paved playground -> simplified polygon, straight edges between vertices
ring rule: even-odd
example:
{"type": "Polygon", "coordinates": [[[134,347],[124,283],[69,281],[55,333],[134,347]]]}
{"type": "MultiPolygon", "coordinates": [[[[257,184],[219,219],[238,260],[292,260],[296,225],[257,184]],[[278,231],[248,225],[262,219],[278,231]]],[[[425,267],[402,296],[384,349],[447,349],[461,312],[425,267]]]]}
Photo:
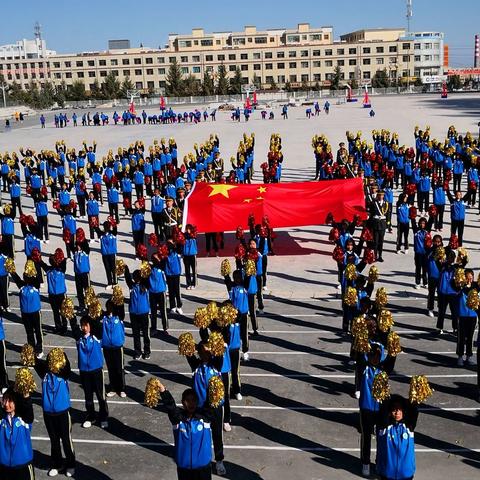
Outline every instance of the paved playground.
{"type": "MultiPolygon", "coordinates": [[[[336,290],[336,266],[331,258],[332,246],[328,239],[329,227],[304,227],[279,231],[274,246],[276,255],[269,260],[269,277],[264,316],[260,317],[260,336],[251,339],[251,361],[241,366],[244,400],[233,401],[232,432],[224,434],[227,479],[343,479],[360,477],[358,418],[358,403],[353,397],[353,368],[347,365],[350,342],[340,335],[341,305],[336,290]]],[[[97,156],[142,139],[147,147],[156,139],[175,137],[181,157],[216,132],[226,167],[243,134],[255,132],[255,181],[261,181],[259,165],[265,160],[271,133],[281,134],[285,159],[283,181],[313,180],[315,171],[311,143],[312,135],[324,133],[335,149],[345,138],[345,131],[361,132],[369,142],[372,129],[384,128],[398,132],[400,144],[414,145],[413,127],[430,125],[433,138],[444,139],[448,126],[454,124],[459,132],[477,135],[480,118],[480,95],[457,94],[441,101],[439,95],[372,97],[376,117],[371,119],[360,103],[336,105],[332,100],[330,114],[307,120],[304,107],[290,108],[288,121],[281,119],[279,110],[274,121],[262,120],[256,112],[248,123],[232,123],[228,113],[218,112],[216,121],[197,124],[53,128],[53,113],[47,114],[47,128],[42,130],[33,117],[0,136],[0,152],[16,150],[21,146],[53,149],[55,141],[64,139],[68,147],[80,148],[82,140],[98,142],[97,156]]],[[[426,291],[413,289],[413,255],[395,255],[394,234],[387,235],[385,263],[379,264],[380,284],[389,290],[389,302],[404,351],[398,358],[391,390],[406,395],[411,374],[427,374],[435,393],[422,409],[416,432],[417,479],[437,479],[441,477],[476,478],[480,465],[480,411],[477,397],[475,368],[456,368],[455,336],[434,334],[434,320],[426,316],[426,291]]],[[[175,466],[171,457],[173,437],[166,413],[142,406],[144,385],[150,374],[160,377],[178,400],[183,389],[191,383],[187,361],[177,354],[176,339],[181,332],[192,330],[193,310],[206,301],[226,299],[226,290],[219,273],[221,258],[206,258],[202,253],[198,261],[199,285],[193,292],[182,289],[185,315],[171,320],[171,336],[152,339],[151,361],[133,361],[131,332],[128,328],[126,346],[127,398],[109,398],[110,428],[82,430],[83,394],[77,382],[78,369],[74,374],[70,392],[73,400],[73,435],[78,463],[76,478],[89,479],[175,478],[175,466]]],[[[20,321],[16,288],[11,286],[12,313],[5,315],[8,365],[13,369],[19,362],[19,351],[26,338],[20,321]]],[[[49,443],[37,399],[34,435],[36,478],[47,478],[49,443]]],[[[479,216],[477,210],[468,210],[464,246],[469,250],[471,266],[477,273],[480,267],[479,216]]],[[[52,312],[44,308],[41,315],[46,332],[45,347],[63,346],[75,369],[77,365],[74,340],[53,334],[52,312]]],[[[130,219],[119,218],[119,251],[129,266],[137,265],[130,233],[130,219]],[[122,234],[122,220],[129,228],[122,234]]],[[[105,276],[97,243],[92,247],[92,285],[105,298],[105,276]]],[[[59,217],[55,213],[50,220],[52,241],[42,249],[47,255],[63,244],[59,217]]],[[[16,233],[17,271],[23,270],[23,242],[19,227],[16,233]]],[[[229,235],[220,256],[233,257],[234,236],[229,235]]],[[[69,294],[75,291],[73,277],[69,276],[69,294]]],[[[325,221],[312,214],[312,225],[325,221]]],[[[86,220],[77,220],[77,226],[88,227],[86,220]]],[[[43,305],[49,307],[44,287],[43,305]]],[[[31,198],[21,201],[31,208],[31,198]]],[[[285,208],[294,208],[286,197],[285,208]]],[[[147,234],[154,230],[151,224],[147,224],[147,234]]],[[[106,217],[106,204],[100,214],[106,217]]],[[[202,237],[199,242],[201,252],[204,245],[202,237]]]]}

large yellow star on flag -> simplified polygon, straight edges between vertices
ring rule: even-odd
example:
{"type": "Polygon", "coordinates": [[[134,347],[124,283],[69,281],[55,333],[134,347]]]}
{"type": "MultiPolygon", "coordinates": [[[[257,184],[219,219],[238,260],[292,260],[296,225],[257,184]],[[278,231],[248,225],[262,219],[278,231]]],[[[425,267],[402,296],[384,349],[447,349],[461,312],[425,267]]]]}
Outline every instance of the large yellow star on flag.
{"type": "Polygon", "coordinates": [[[209,195],[209,197],[217,195],[222,195],[227,198],[229,198],[229,190],[237,188],[237,186],[230,185],[224,184],[211,184],[213,185],[209,185],[211,189],[211,191],[209,195]]]}

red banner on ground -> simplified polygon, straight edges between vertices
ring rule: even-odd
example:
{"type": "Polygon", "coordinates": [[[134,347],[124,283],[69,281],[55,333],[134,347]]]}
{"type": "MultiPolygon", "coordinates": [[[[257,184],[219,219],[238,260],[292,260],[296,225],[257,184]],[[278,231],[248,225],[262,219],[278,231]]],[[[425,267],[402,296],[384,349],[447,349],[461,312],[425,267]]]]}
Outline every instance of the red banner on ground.
{"type": "Polygon", "coordinates": [[[351,220],[356,213],[363,219],[366,218],[365,201],[362,178],[324,181],[316,182],[301,182],[270,184],[218,184],[196,183],[186,201],[185,205],[183,225],[194,224],[199,232],[234,231],[238,226],[247,227],[249,214],[253,214],[258,223],[264,215],[268,216],[272,228],[290,227],[323,224],[328,213],[332,213],[337,222],[344,218],[351,220]]]}

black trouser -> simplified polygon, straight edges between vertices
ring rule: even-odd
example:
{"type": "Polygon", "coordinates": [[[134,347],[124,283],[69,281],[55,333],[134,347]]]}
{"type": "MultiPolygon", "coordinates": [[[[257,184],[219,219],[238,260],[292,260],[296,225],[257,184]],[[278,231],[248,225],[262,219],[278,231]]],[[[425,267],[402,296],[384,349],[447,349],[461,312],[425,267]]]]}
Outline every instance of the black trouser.
{"type": "Polygon", "coordinates": [[[177,308],[181,308],[183,306],[180,291],[180,275],[169,275],[166,277],[167,281],[169,298],[169,303],[170,309],[177,308]]]}
{"type": "Polygon", "coordinates": [[[453,220],[452,218],[451,223],[451,235],[457,234],[458,236],[459,246],[462,246],[463,239],[464,225],[464,220],[453,220]]]}
{"type": "Polygon", "coordinates": [[[108,406],[106,401],[103,374],[102,368],[91,371],[80,371],[80,376],[81,384],[85,394],[85,405],[87,412],[87,420],[93,422],[95,419],[95,409],[93,397],[94,393],[95,393],[99,406],[99,422],[106,421],[108,417],[108,406]]]}
{"type": "Polygon", "coordinates": [[[108,203],[109,211],[110,216],[114,218],[116,223],[118,224],[119,223],[118,204],[116,203],[108,203]]]}
{"type": "MultiPolygon", "coordinates": [[[[233,395],[240,393],[241,386],[240,373],[240,351],[237,347],[237,349],[229,349],[229,353],[231,365],[231,393],[233,395]]],[[[225,391],[226,397],[230,392],[225,391]]]]}
{"type": "Polygon", "coordinates": [[[438,293],[438,316],[436,325],[437,329],[443,329],[444,325],[444,321],[447,307],[450,307],[450,311],[452,319],[452,326],[453,330],[457,330],[457,326],[456,301],[456,295],[447,295],[438,293]]]}
{"type": "Polygon", "coordinates": [[[6,362],[6,353],[5,340],[0,340],[0,390],[9,386],[8,376],[6,362]]]}
{"type": "Polygon", "coordinates": [[[167,313],[166,304],[166,293],[164,292],[156,293],[150,292],[149,297],[151,313],[151,320],[150,327],[152,331],[157,331],[157,313],[159,309],[162,321],[162,327],[165,332],[169,327],[168,317],[167,313]]]}
{"type": "Polygon", "coordinates": [[[473,356],[473,337],[477,321],[477,317],[459,317],[458,328],[457,343],[457,347],[456,352],[458,356],[463,356],[465,353],[467,357],[473,356]]]}
{"type": "Polygon", "coordinates": [[[178,480],[212,480],[212,468],[210,462],[207,466],[195,469],[188,469],[177,467],[177,476],[178,480]]]}
{"type": "Polygon", "coordinates": [[[423,285],[427,285],[427,265],[428,261],[426,253],[420,254],[422,253],[415,253],[414,259],[415,265],[415,282],[418,286],[422,282],[423,285]]]}
{"type": "Polygon", "coordinates": [[[52,308],[53,313],[53,317],[56,331],[63,330],[67,330],[67,320],[63,317],[61,315],[60,311],[62,303],[65,297],[65,294],[57,294],[53,295],[49,295],[49,301],[52,308]]]}
{"type": "Polygon", "coordinates": [[[249,314],[252,327],[252,328],[255,333],[258,329],[258,324],[256,314],[256,308],[255,302],[256,294],[248,294],[248,298],[249,314]]]}
{"type": "Polygon", "coordinates": [[[63,468],[71,469],[75,468],[75,454],[71,435],[72,425],[70,411],[66,410],[59,414],[51,414],[44,411],[43,414],[44,421],[51,443],[51,468],[59,470],[63,468]],[[62,454],[61,445],[62,443],[65,456],[65,463],[64,465],[62,454]]]}
{"type": "Polygon", "coordinates": [[[261,311],[262,310],[264,309],[263,296],[263,289],[262,291],[263,283],[263,278],[261,274],[257,274],[256,276],[257,282],[257,301],[258,307],[261,311]]]}
{"type": "Polygon", "coordinates": [[[354,317],[357,312],[357,308],[355,306],[351,306],[347,305],[343,302],[342,303],[343,316],[342,319],[342,330],[344,333],[348,333],[350,331],[352,322],[354,317]]]}
{"type": "Polygon", "coordinates": [[[84,273],[75,273],[75,281],[77,296],[78,298],[79,308],[83,310],[85,307],[85,290],[90,286],[90,282],[89,273],[88,272],[84,273]]]}
{"type": "Polygon", "coordinates": [[[262,257],[262,287],[265,287],[267,283],[267,272],[268,260],[268,256],[267,254],[263,254],[262,257]]]}
{"type": "Polygon", "coordinates": [[[164,239],[164,235],[162,229],[161,216],[161,212],[152,212],[152,220],[154,227],[154,232],[157,236],[158,238],[162,240],[164,239]]]}
{"type": "Polygon", "coordinates": [[[136,355],[140,355],[142,353],[141,342],[141,336],[143,336],[143,340],[144,346],[143,353],[146,355],[151,353],[150,346],[149,318],[148,313],[144,314],[136,314],[130,313],[130,318],[133,337],[134,349],[136,355]]]}
{"type": "Polygon", "coordinates": [[[143,197],[143,184],[139,184],[138,186],[136,183],[135,188],[137,200],[141,197],[143,197]]]}
{"type": "Polygon", "coordinates": [[[192,286],[196,287],[197,283],[196,260],[196,255],[184,255],[183,260],[185,269],[186,283],[187,287],[192,286]]]}
{"type": "Polygon", "coordinates": [[[49,240],[48,223],[48,217],[46,216],[39,216],[37,218],[39,230],[39,239],[42,240],[49,240]]]}
{"type": "Polygon", "coordinates": [[[35,474],[33,465],[30,463],[19,467],[7,467],[0,465],[0,479],[17,480],[35,480],[35,474]]]}
{"type": "Polygon", "coordinates": [[[216,232],[205,233],[206,243],[206,250],[209,254],[212,247],[215,252],[218,252],[218,245],[216,239],[216,232]]]}
{"type": "Polygon", "coordinates": [[[461,186],[462,174],[453,174],[453,190],[456,191],[461,189],[461,186]]]}
{"type": "Polygon", "coordinates": [[[385,229],[380,229],[382,230],[373,230],[373,238],[374,246],[375,258],[377,259],[382,258],[383,248],[384,239],[385,233],[385,229]]]}
{"type": "Polygon", "coordinates": [[[8,290],[9,282],[8,275],[3,275],[5,276],[0,276],[0,307],[4,308],[5,309],[9,307],[9,303],[8,290]]]}
{"type": "Polygon", "coordinates": [[[143,244],[144,242],[145,232],[144,230],[141,230],[137,231],[133,231],[133,238],[135,247],[136,247],[140,244],[143,244]]]}
{"type": "Polygon", "coordinates": [[[103,347],[103,352],[109,376],[109,390],[115,392],[118,394],[125,391],[125,382],[124,359],[123,347],[113,348],[107,348],[103,347]]]}
{"type": "Polygon", "coordinates": [[[227,371],[226,373],[221,373],[222,381],[224,385],[224,393],[225,391],[223,409],[224,409],[223,418],[224,423],[231,423],[231,418],[230,395],[229,396],[230,389],[230,375],[227,371]]]}
{"type": "Polygon", "coordinates": [[[443,228],[445,205],[436,205],[437,211],[437,216],[435,217],[434,228],[438,230],[443,228]]]}
{"type": "Polygon", "coordinates": [[[5,251],[5,255],[13,259],[15,258],[14,243],[14,235],[6,234],[2,236],[5,251]]]}
{"type": "Polygon", "coordinates": [[[16,210],[18,206],[19,213],[22,214],[22,210],[20,197],[14,197],[16,198],[11,198],[12,210],[14,217],[16,217],[16,210]]]}
{"type": "Polygon", "coordinates": [[[242,347],[242,352],[244,353],[248,352],[249,348],[248,328],[248,324],[247,313],[242,313],[238,312],[237,317],[237,321],[240,325],[240,332],[242,347]]]}
{"type": "Polygon", "coordinates": [[[22,321],[24,325],[26,331],[27,339],[27,343],[34,347],[35,353],[39,353],[43,351],[43,336],[41,322],[40,311],[36,312],[30,313],[21,313],[22,321]]]}
{"type": "Polygon", "coordinates": [[[371,438],[374,433],[375,427],[377,423],[378,413],[373,411],[360,409],[360,419],[361,441],[361,461],[363,465],[369,465],[371,460],[371,438]]]}
{"type": "Polygon", "coordinates": [[[117,283],[116,276],[116,265],[115,267],[116,259],[116,255],[114,254],[110,254],[108,255],[102,255],[102,258],[106,274],[107,280],[107,284],[109,285],[113,285],[117,283]]]}
{"type": "Polygon", "coordinates": [[[417,202],[419,211],[423,212],[428,210],[429,206],[429,194],[428,190],[427,192],[418,191],[417,202]]]}
{"type": "Polygon", "coordinates": [[[211,424],[212,435],[214,451],[214,457],[216,461],[223,461],[224,457],[223,448],[223,406],[219,406],[212,409],[213,416],[211,424]]]}
{"type": "Polygon", "coordinates": [[[427,309],[433,311],[434,307],[435,297],[437,290],[439,280],[434,278],[428,278],[428,292],[427,309]]]}
{"type": "Polygon", "coordinates": [[[409,247],[408,237],[409,233],[409,224],[407,223],[403,223],[399,222],[397,226],[397,243],[396,247],[397,251],[401,249],[402,241],[402,235],[404,239],[404,245],[405,249],[408,249],[409,247]]]}
{"type": "Polygon", "coordinates": [[[77,194],[77,199],[79,208],[80,216],[83,217],[86,215],[86,199],[85,195],[80,195],[79,197],[77,194]]]}

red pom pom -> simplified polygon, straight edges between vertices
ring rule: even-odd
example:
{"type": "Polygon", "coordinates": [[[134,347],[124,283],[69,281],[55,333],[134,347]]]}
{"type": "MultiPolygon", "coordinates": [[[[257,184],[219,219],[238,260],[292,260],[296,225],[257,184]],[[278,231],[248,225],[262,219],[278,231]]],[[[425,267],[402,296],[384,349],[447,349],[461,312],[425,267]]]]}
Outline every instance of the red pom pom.
{"type": "Polygon", "coordinates": [[[76,238],[76,242],[79,244],[84,242],[85,240],[85,233],[83,229],[84,228],[78,227],[80,228],[77,228],[75,236],[76,238]]]}
{"type": "Polygon", "coordinates": [[[459,245],[459,243],[458,236],[453,234],[454,235],[451,235],[449,242],[449,247],[453,250],[454,250],[458,249],[459,245]]]}
{"type": "Polygon", "coordinates": [[[123,201],[123,205],[125,209],[130,209],[131,207],[131,202],[130,198],[126,197],[123,201]]]}
{"type": "Polygon", "coordinates": [[[341,177],[345,177],[347,173],[346,167],[344,166],[343,166],[339,169],[339,173],[341,177]]]}
{"type": "Polygon", "coordinates": [[[254,226],[255,224],[255,218],[253,214],[254,213],[250,213],[248,217],[248,225],[250,226],[254,226]]]}
{"type": "Polygon", "coordinates": [[[445,175],[445,180],[449,182],[452,180],[452,171],[450,170],[446,170],[445,175]]]}
{"type": "Polygon", "coordinates": [[[373,249],[368,248],[364,250],[364,255],[363,259],[365,263],[370,264],[374,263],[376,259],[375,258],[375,254],[373,249]]]}
{"type": "Polygon", "coordinates": [[[21,214],[19,218],[19,221],[21,225],[27,225],[27,216],[25,214],[21,214]]]}
{"type": "Polygon", "coordinates": [[[235,250],[234,256],[235,258],[240,260],[241,259],[244,257],[246,252],[244,247],[242,244],[238,244],[235,250]]]}
{"type": "Polygon", "coordinates": [[[406,186],[406,193],[410,196],[415,194],[417,190],[417,188],[415,184],[414,184],[411,183],[406,186]]]}
{"type": "Polygon", "coordinates": [[[353,222],[356,226],[360,226],[362,223],[362,221],[359,215],[357,214],[355,214],[353,218],[353,222]]]}
{"type": "Polygon", "coordinates": [[[259,254],[256,248],[254,248],[248,250],[246,258],[249,260],[257,261],[259,257],[259,254]]]}
{"type": "Polygon", "coordinates": [[[93,228],[97,228],[99,226],[99,222],[98,217],[91,217],[89,220],[89,225],[93,228]]]}
{"type": "Polygon", "coordinates": [[[471,180],[468,185],[468,189],[472,191],[476,191],[477,189],[477,185],[475,181],[471,180]]]}
{"type": "Polygon", "coordinates": [[[329,225],[333,223],[334,221],[334,217],[332,213],[330,211],[327,215],[325,220],[325,224],[329,225]]]}
{"type": "Polygon", "coordinates": [[[267,170],[268,168],[268,164],[269,163],[265,162],[263,163],[262,163],[260,167],[261,167],[262,170],[267,170]]]}
{"type": "Polygon", "coordinates": [[[185,164],[182,164],[180,168],[180,171],[183,175],[186,171],[186,167],[185,164]]]}
{"type": "Polygon", "coordinates": [[[388,171],[387,169],[386,176],[389,181],[390,180],[394,178],[394,171],[389,169],[388,171]]]}
{"type": "Polygon", "coordinates": [[[95,193],[100,193],[101,191],[101,184],[99,183],[95,183],[93,186],[95,193]]]}
{"type": "Polygon", "coordinates": [[[144,197],[140,197],[138,200],[138,202],[140,209],[144,209],[145,207],[145,199],[144,197]]]}
{"type": "Polygon", "coordinates": [[[115,220],[112,216],[108,216],[107,219],[107,220],[112,227],[115,227],[117,224],[115,220]]]}
{"type": "Polygon", "coordinates": [[[268,236],[268,229],[264,226],[262,225],[260,228],[259,235],[263,238],[267,238],[268,236]]]}
{"type": "Polygon", "coordinates": [[[335,227],[334,227],[330,230],[329,237],[329,241],[334,242],[338,240],[340,236],[339,230],[335,227]]]}
{"type": "Polygon", "coordinates": [[[148,244],[153,247],[157,247],[158,245],[158,238],[156,234],[155,233],[151,233],[148,237],[148,244]]]}
{"type": "Polygon", "coordinates": [[[174,241],[179,245],[185,245],[186,241],[184,233],[180,230],[176,231],[178,232],[174,232],[173,237],[174,241]]]}
{"type": "Polygon", "coordinates": [[[113,175],[110,180],[112,185],[117,186],[118,184],[118,180],[116,176],[114,175],[113,175]]]}
{"type": "Polygon", "coordinates": [[[55,199],[53,202],[53,208],[57,210],[61,209],[60,208],[60,203],[58,199],[55,199]]]}
{"type": "Polygon", "coordinates": [[[437,207],[433,204],[429,206],[428,212],[429,216],[434,217],[436,217],[438,213],[437,207]]]}
{"type": "Polygon", "coordinates": [[[139,244],[136,249],[136,255],[139,259],[144,260],[146,260],[148,255],[147,247],[143,244],[139,244]]]}
{"type": "Polygon", "coordinates": [[[186,233],[188,236],[188,237],[193,239],[197,238],[197,228],[195,225],[187,224],[186,229],[186,233]]]}
{"type": "Polygon", "coordinates": [[[71,231],[67,228],[66,227],[63,231],[63,241],[66,243],[70,243],[71,241],[71,231]]]}
{"type": "Polygon", "coordinates": [[[46,186],[42,186],[41,191],[42,196],[47,196],[48,192],[48,190],[46,186]]]}
{"type": "Polygon", "coordinates": [[[69,203],[69,207],[73,210],[75,210],[77,208],[77,204],[76,204],[75,200],[71,199],[69,203]]]}
{"type": "Polygon", "coordinates": [[[433,241],[432,243],[432,238],[430,233],[427,233],[424,238],[424,245],[427,249],[432,247],[433,241]]]}
{"type": "Polygon", "coordinates": [[[32,226],[34,226],[36,223],[34,217],[32,215],[28,215],[26,218],[27,225],[32,226]]]}
{"type": "Polygon", "coordinates": [[[32,191],[32,189],[31,185],[28,185],[26,188],[26,193],[29,195],[31,195],[32,191]]]}
{"type": "Polygon", "coordinates": [[[156,174],[158,179],[163,180],[164,178],[164,174],[161,170],[156,173],[158,174],[156,174]]]}
{"type": "Polygon", "coordinates": [[[412,206],[409,209],[409,218],[411,219],[415,219],[417,216],[417,211],[416,207],[412,206]]]}
{"type": "Polygon", "coordinates": [[[40,262],[41,260],[41,254],[40,250],[36,247],[35,246],[32,250],[31,255],[31,259],[36,263],[40,262]]]}
{"type": "Polygon", "coordinates": [[[157,249],[157,252],[160,258],[163,259],[167,258],[168,256],[169,251],[168,250],[168,246],[165,244],[161,244],[163,245],[159,245],[157,249]]]}
{"type": "Polygon", "coordinates": [[[235,236],[237,240],[240,240],[244,238],[244,231],[242,227],[240,226],[238,226],[236,230],[235,236]]]}
{"type": "Polygon", "coordinates": [[[369,242],[373,241],[373,234],[370,228],[366,227],[364,227],[360,236],[361,240],[362,240],[365,242],[369,242]]]}
{"type": "Polygon", "coordinates": [[[150,185],[151,183],[151,177],[149,176],[145,176],[144,181],[146,185],[150,185]]]}
{"type": "Polygon", "coordinates": [[[54,264],[57,266],[65,259],[63,251],[61,248],[57,248],[54,253],[53,258],[54,264]]]}
{"type": "Polygon", "coordinates": [[[343,262],[344,256],[344,251],[341,246],[336,246],[333,251],[332,256],[333,259],[338,263],[339,263],[343,262]]]}
{"type": "Polygon", "coordinates": [[[110,180],[106,174],[104,174],[102,178],[104,183],[107,185],[110,183],[110,180]]]}
{"type": "Polygon", "coordinates": [[[269,219],[267,215],[264,215],[262,219],[262,225],[268,228],[270,225],[269,219]]]}

